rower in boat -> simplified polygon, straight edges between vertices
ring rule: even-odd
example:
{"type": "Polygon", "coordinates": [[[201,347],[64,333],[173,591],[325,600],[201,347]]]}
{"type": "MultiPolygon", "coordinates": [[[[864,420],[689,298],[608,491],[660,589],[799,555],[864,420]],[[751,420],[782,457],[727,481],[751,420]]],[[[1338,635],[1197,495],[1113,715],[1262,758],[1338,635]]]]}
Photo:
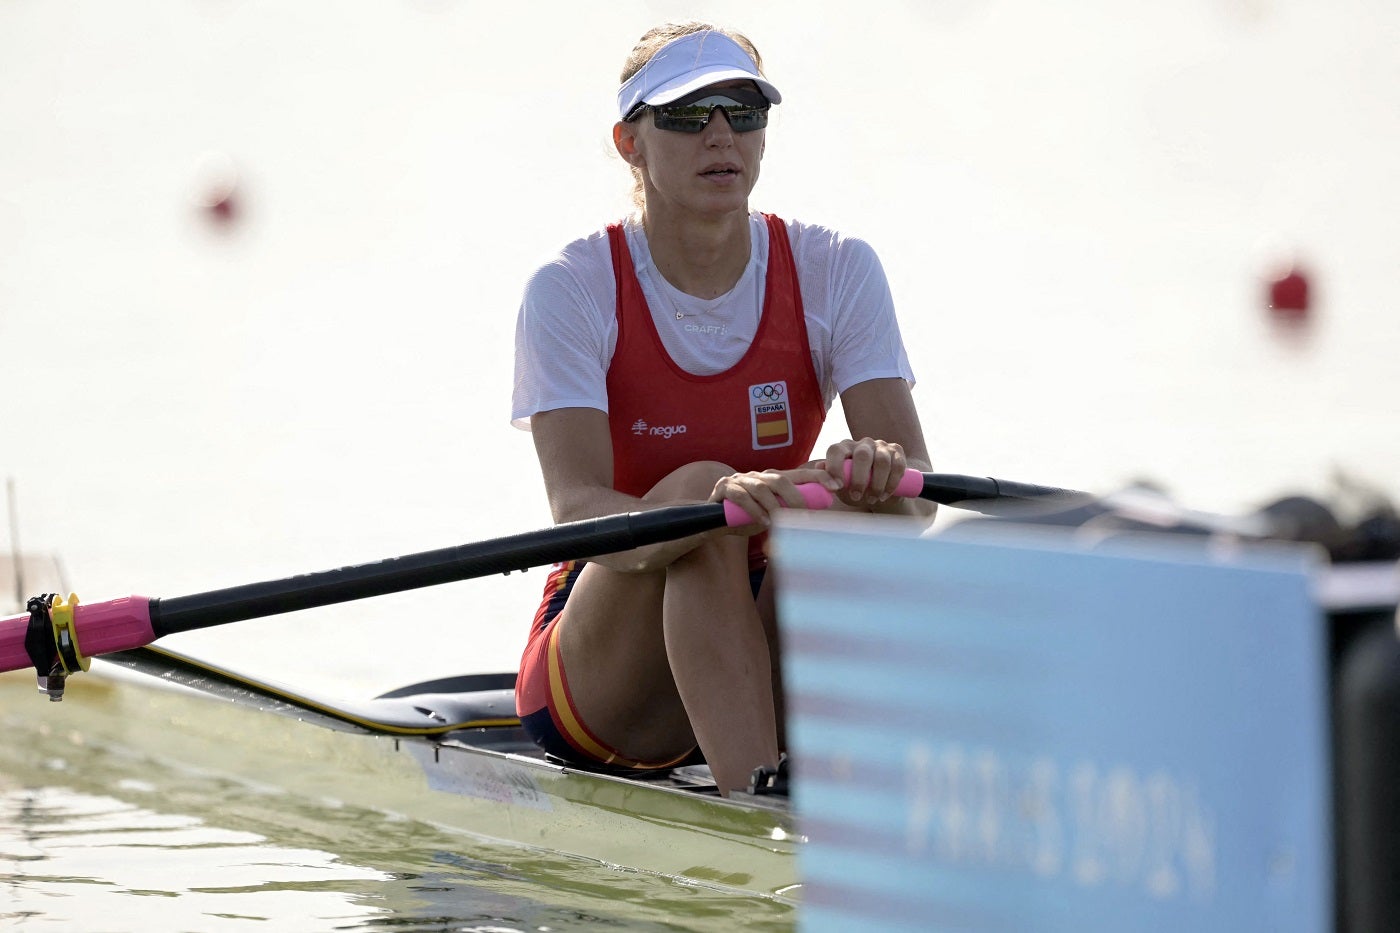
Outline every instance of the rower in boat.
{"type": "Polygon", "coordinates": [[[836,494],[836,508],[932,521],[933,504],[893,494],[906,468],[929,470],[929,457],[911,391],[914,380],[881,264],[868,243],[827,228],[751,210],[749,199],[760,174],[769,109],[782,100],[751,41],[739,33],[694,22],[661,26],[643,35],[624,66],[612,142],[633,173],[635,214],[569,244],[528,280],[518,317],[512,422],[532,433],[553,516],[558,523],[704,501],[734,503],[755,522],[555,566],[530,630],[517,685],[517,712],[534,742],[560,759],[599,766],[664,770],[701,754],[726,795],[779,768],[783,709],[772,572],[761,544],[776,508],[803,506],[797,484],[818,482],[836,494]],[[850,434],[811,459],[826,413],[839,395],[850,434]]]}

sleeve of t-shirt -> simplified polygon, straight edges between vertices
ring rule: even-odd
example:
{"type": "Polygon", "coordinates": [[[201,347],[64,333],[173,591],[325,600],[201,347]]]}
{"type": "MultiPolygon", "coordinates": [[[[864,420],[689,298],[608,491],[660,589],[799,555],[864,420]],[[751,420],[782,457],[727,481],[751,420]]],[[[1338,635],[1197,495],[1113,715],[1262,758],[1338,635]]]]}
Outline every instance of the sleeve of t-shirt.
{"type": "Polygon", "coordinates": [[[611,352],[608,324],[613,318],[612,309],[604,310],[575,263],[563,256],[539,268],[526,284],[517,320],[511,420],[513,425],[529,431],[529,417],[536,413],[566,407],[587,407],[607,411],[606,375],[611,352]]]}
{"type": "Polygon", "coordinates": [[[902,339],[888,282],[878,256],[865,240],[840,235],[837,240],[832,261],[830,286],[832,342],[831,378],[837,393],[843,392],[852,386],[872,379],[901,377],[913,385],[914,377],[902,339]]]}

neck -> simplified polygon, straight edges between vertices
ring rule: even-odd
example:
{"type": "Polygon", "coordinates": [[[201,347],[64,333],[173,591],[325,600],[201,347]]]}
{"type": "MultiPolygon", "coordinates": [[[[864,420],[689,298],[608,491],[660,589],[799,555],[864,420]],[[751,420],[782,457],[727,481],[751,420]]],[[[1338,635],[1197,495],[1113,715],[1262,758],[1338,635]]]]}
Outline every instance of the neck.
{"type": "Polygon", "coordinates": [[[737,283],[747,266],[751,250],[748,210],[731,212],[712,218],[678,218],[659,211],[644,209],[642,220],[653,264],[661,275],[672,285],[685,293],[702,298],[714,298],[729,292],[737,283]]]}

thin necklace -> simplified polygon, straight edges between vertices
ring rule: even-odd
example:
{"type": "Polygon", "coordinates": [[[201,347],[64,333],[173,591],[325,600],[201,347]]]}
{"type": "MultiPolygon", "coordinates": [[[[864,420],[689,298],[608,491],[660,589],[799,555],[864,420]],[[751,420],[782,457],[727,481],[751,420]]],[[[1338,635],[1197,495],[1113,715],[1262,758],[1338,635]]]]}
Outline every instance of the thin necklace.
{"type": "Polygon", "coordinates": [[[728,299],[732,298],[749,271],[749,266],[753,261],[751,244],[751,253],[738,279],[729,291],[712,299],[702,299],[684,292],[670,283],[656,266],[654,260],[650,261],[651,269],[657,281],[657,290],[663,293],[666,301],[670,305],[676,320],[680,321],[690,317],[696,317],[716,312],[728,304],[728,299]],[[676,295],[683,295],[694,300],[707,302],[706,306],[694,311],[682,310],[676,295]]]}
{"type": "MultiPolygon", "coordinates": [[[[682,321],[689,317],[698,317],[716,312],[728,304],[728,299],[732,298],[747,274],[749,265],[753,262],[752,252],[753,246],[750,241],[750,255],[738,279],[728,292],[713,299],[701,299],[684,292],[670,283],[657,267],[650,253],[649,241],[647,245],[649,265],[657,282],[656,289],[663,294],[665,300],[670,306],[676,320],[682,321]],[[714,303],[696,310],[682,310],[676,295],[684,295],[695,300],[714,303]]],[[[643,237],[646,238],[645,225],[641,224],[643,237]]]]}
{"type": "Polygon", "coordinates": [[[686,294],[665,281],[664,276],[657,276],[663,281],[660,289],[670,305],[676,320],[683,320],[689,317],[697,317],[714,313],[726,306],[737,290],[737,286],[724,294],[713,299],[700,299],[694,296],[686,296],[697,301],[703,301],[707,303],[696,310],[683,310],[677,296],[686,294]]]}

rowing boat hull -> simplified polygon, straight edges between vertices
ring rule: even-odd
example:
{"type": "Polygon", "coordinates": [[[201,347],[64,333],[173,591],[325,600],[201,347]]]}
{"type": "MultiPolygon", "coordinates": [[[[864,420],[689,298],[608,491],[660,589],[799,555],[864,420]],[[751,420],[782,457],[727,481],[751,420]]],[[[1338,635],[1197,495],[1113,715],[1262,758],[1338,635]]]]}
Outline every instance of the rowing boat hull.
{"type": "Polygon", "coordinates": [[[402,816],[484,840],[534,848],[734,891],[792,901],[798,892],[796,849],[800,843],[785,801],[763,797],[728,801],[665,781],[647,781],[576,771],[541,759],[516,728],[498,726],[457,730],[441,736],[389,736],[331,721],[309,710],[281,716],[110,669],[72,685],[63,703],[48,703],[34,690],[32,674],[0,674],[0,724],[7,735],[0,762],[23,760],[37,741],[87,744],[146,759],[161,767],[186,767],[277,788],[288,793],[402,816]]]}

